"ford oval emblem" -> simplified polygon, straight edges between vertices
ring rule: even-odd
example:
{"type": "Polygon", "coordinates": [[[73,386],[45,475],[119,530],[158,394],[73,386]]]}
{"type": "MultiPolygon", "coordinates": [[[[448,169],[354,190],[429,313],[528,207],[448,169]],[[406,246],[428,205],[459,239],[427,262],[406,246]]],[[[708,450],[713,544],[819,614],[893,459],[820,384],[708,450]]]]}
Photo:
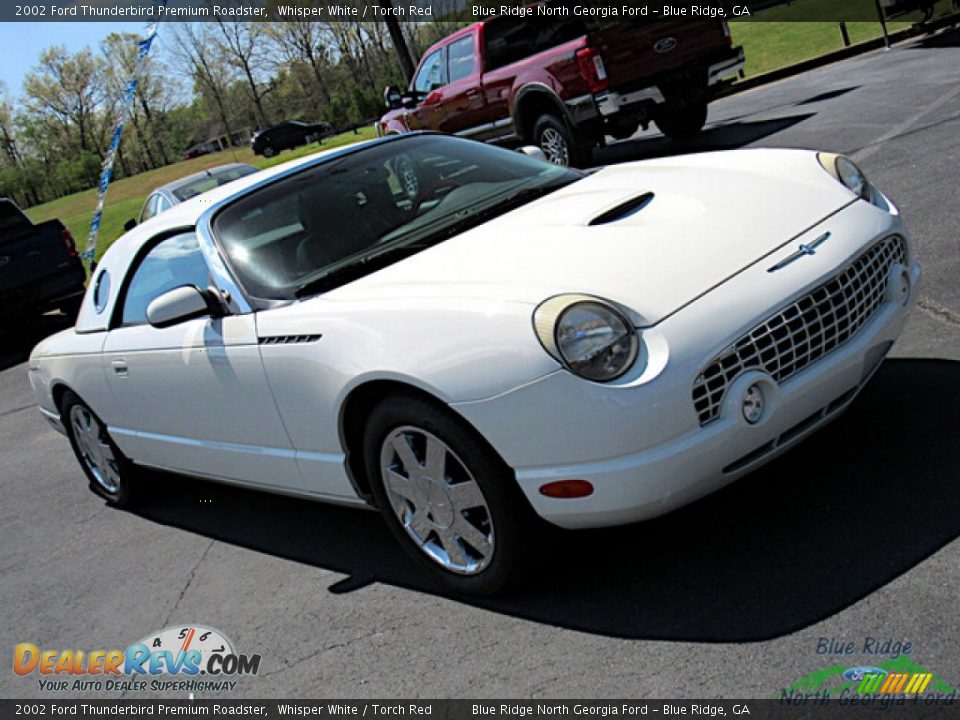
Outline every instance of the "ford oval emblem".
{"type": "Polygon", "coordinates": [[[881,668],[872,666],[857,666],[846,670],[843,674],[843,677],[847,680],[857,682],[862,680],[865,675],[870,674],[887,674],[887,671],[881,668]]]}
{"type": "Polygon", "coordinates": [[[663,54],[671,51],[675,49],[678,43],[677,39],[671,36],[659,39],[653,46],[655,52],[663,54]]]}
{"type": "Polygon", "coordinates": [[[7,265],[11,259],[7,256],[0,256],[0,267],[7,265]]]}

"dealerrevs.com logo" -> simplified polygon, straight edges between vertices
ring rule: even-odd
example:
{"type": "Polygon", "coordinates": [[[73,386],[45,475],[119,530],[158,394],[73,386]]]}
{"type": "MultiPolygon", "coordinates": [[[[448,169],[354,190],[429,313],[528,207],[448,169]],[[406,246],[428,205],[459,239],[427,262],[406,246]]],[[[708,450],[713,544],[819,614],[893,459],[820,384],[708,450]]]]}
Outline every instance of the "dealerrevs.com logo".
{"type": "Polygon", "coordinates": [[[14,647],[13,670],[19,676],[36,676],[40,689],[48,692],[81,691],[117,692],[158,691],[165,692],[232,691],[237,683],[236,677],[258,675],[261,658],[259,654],[237,654],[231,641],[215,629],[199,625],[169,627],[151,634],[122,650],[103,650],[46,649],[32,643],[20,643],[14,647]]]}

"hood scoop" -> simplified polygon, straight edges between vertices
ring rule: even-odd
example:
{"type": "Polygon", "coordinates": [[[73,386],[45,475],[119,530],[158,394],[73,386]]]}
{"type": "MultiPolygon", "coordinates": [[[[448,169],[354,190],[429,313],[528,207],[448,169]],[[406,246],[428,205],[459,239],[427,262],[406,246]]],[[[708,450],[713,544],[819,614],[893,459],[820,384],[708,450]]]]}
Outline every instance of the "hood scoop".
{"type": "Polygon", "coordinates": [[[587,225],[594,226],[610,224],[623,220],[631,216],[644,209],[654,198],[654,193],[648,192],[625,201],[595,217],[587,225]]]}

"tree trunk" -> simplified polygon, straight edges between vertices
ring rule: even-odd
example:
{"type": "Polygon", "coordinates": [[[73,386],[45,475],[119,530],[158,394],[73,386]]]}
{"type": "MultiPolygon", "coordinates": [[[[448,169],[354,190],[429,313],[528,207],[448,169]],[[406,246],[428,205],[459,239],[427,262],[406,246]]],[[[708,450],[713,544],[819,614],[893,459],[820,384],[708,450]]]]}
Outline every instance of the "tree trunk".
{"type": "Polygon", "coordinates": [[[378,4],[387,11],[385,22],[388,29],[405,77],[408,83],[412,81],[415,70],[415,66],[398,20],[391,12],[393,8],[391,0],[378,0],[378,4]]]}

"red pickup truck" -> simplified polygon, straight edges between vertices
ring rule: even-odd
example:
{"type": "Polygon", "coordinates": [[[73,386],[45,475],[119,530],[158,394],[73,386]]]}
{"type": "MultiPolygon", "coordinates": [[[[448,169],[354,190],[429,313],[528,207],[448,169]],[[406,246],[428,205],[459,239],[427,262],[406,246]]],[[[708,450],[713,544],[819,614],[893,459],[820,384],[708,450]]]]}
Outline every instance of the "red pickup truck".
{"type": "Polygon", "coordinates": [[[622,140],[653,121],[665,135],[678,139],[699,133],[706,120],[707,105],[727,79],[743,67],[743,48],[734,48],[726,21],[596,21],[575,17],[551,18],[504,15],[465,27],[430,48],[423,57],[406,94],[391,86],[385,94],[389,111],[376,123],[379,135],[430,129],[507,145],[532,144],[541,148],[551,162],[576,166],[589,161],[591,149],[609,136],[622,140]]]}

